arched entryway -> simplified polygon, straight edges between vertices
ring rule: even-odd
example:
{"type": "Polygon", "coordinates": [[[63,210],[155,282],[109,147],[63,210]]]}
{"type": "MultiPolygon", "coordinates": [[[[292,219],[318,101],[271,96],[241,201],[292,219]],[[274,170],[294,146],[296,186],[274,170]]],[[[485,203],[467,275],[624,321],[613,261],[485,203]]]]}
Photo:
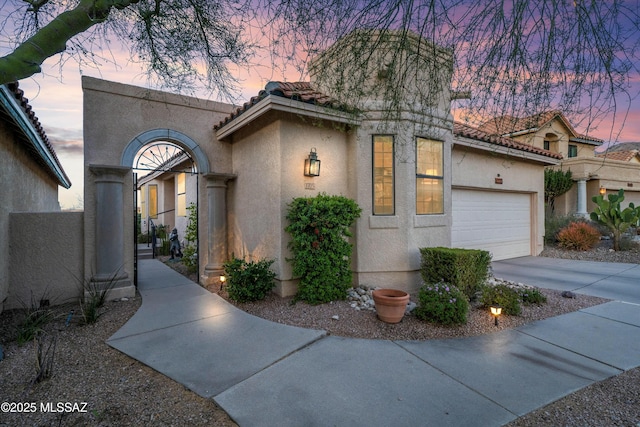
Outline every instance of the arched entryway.
{"type": "Polygon", "coordinates": [[[197,165],[198,181],[198,228],[200,281],[207,284],[218,279],[227,256],[226,195],[227,182],[232,178],[229,146],[216,140],[213,133],[213,125],[232,111],[233,106],[83,77],[84,103],[85,198],[85,277],[95,281],[115,281],[115,296],[133,295],[134,249],[132,243],[135,234],[134,215],[135,206],[131,194],[135,156],[143,148],[162,140],[177,145],[187,152],[197,165]]]}

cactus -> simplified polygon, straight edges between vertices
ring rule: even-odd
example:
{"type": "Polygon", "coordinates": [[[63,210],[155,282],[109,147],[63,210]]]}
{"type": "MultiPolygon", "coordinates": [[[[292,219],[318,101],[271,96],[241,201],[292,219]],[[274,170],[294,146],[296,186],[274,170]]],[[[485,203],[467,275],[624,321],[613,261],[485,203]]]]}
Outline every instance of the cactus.
{"type": "Polygon", "coordinates": [[[636,208],[632,202],[628,207],[622,210],[620,205],[624,198],[624,190],[620,189],[618,194],[609,194],[606,201],[602,195],[595,196],[591,199],[597,205],[594,211],[590,214],[591,220],[606,226],[612,231],[614,239],[614,250],[618,251],[620,248],[620,243],[621,235],[631,226],[637,226],[640,214],[640,207],[636,208]]]}

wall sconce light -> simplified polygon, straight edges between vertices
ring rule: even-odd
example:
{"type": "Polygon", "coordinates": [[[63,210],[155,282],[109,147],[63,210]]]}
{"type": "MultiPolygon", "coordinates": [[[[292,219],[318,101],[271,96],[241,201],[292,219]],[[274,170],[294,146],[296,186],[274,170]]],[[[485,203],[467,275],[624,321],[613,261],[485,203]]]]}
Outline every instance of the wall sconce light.
{"type": "Polygon", "coordinates": [[[602,197],[603,196],[606,194],[606,188],[603,186],[602,185],[599,189],[599,193],[602,197]]]}
{"type": "Polygon", "coordinates": [[[307,159],[305,159],[304,172],[304,176],[320,176],[320,167],[321,161],[317,157],[316,149],[312,148],[310,153],[307,159]]]}
{"type": "Polygon", "coordinates": [[[498,305],[493,305],[491,306],[490,307],[490,311],[493,316],[494,316],[495,320],[495,326],[498,326],[498,316],[501,315],[502,309],[502,307],[498,305]]]}

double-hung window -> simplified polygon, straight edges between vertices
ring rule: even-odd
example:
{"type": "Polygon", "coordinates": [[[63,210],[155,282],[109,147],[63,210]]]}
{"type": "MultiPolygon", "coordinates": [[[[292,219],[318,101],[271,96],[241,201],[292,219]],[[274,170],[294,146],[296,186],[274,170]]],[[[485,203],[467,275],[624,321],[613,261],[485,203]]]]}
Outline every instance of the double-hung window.
{"type": "Polygon", "coordinates": [[[440,214],[444,213],[444,184],[443,180],[444,172],[444,149],[443,142],[419,137],[416,140],[416,214],[420,215],[431,214],[440,214]]]}
{"type": "Polygon", "coordinates": [[[578,153],[577,146],[575,145],[570,144],[569,146],[568,144],[568,157],[571,158],[577,157],[578,153]]]}
{"type": "Polygon", "coordinates": [[[394,175],[394,141],[393,136],[385,135],[375,135],[373,138],[373,215],[395,215],[394,175]]]}

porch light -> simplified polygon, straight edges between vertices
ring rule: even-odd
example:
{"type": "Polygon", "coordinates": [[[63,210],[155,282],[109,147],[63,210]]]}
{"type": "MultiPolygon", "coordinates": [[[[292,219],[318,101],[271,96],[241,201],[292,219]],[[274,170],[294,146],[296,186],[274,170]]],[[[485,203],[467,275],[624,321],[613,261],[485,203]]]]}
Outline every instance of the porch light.
{"type": "Polygon", "coordinates": [[[501,315],[502,309],[502,307],[497,305],[493,305],[491,306],[490,307],[490,311],[493,316],[494,316],[495,320],[495,326],[498,326],[498,316],[501,315]]]}
{"type": "Polygon", "coordinates": [[[603,196],[606,194],[606,188],[603,186],[602,185],[599,189],[599,193],[602,197],[603,196]]]}
{"type": "Polygon", "coordinates": [[[320,176],[320,167],[321,161],[317,157],[316,149],[312,148],[308,157],[305,161],[304,170],[304,176],[320,176]]]}

